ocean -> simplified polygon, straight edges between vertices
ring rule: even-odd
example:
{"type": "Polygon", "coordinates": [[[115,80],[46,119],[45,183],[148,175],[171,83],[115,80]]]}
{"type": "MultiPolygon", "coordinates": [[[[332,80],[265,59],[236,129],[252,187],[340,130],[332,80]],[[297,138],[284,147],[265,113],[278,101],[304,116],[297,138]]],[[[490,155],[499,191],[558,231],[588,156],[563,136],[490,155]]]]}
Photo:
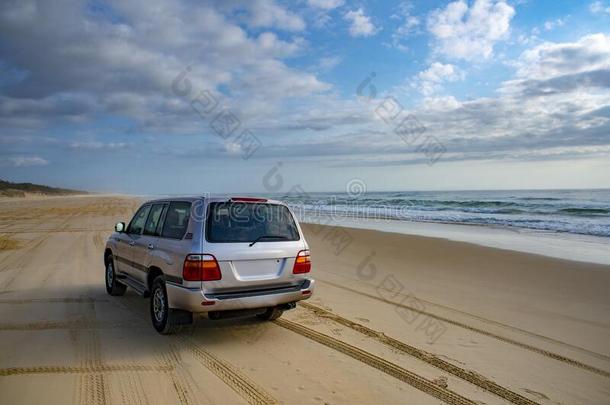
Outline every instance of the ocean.
{"type": "Polygon", "coordinates": [[[532,230],[606,237],[610,237],[610,189],[576,190],[523,190],[501,191],[450,191],[364,192],[361,188],[349,193],[306,192],[302,190],[296,190],[274,197],[288,203],[300,218],[308,217],[363,218],[423,222],[450,223],[504,227],[522,230],[532,230]]]}

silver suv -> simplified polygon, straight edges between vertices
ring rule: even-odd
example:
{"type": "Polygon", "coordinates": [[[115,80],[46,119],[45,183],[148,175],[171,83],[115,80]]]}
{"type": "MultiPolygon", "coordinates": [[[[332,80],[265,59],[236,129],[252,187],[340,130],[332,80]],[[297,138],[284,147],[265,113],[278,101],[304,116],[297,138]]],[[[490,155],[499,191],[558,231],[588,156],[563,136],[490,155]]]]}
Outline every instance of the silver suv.
{"type": "Polygon", "coordinates": [[[255,315],[264,320],[278,319],[284,310],[294,308],[297,301],[310,298],[314,288],[314,280],[308,277],[311,267],[308,247],[299,225],[290,209],[283,202],[251,197],[231,198],[190,197],[155,200],[143,203],[126,227],[124,221],[116,224],[115,231],[107,241],[104,256],[106,288],[110,295],[123,295],[128,285],[143,296],[150,297],[150,312],[153,326],[159,333],[168,334],[175,332],[183,325],[192,323],[194,313],[206,313],[211,320],[236,316],[255,315]]]}

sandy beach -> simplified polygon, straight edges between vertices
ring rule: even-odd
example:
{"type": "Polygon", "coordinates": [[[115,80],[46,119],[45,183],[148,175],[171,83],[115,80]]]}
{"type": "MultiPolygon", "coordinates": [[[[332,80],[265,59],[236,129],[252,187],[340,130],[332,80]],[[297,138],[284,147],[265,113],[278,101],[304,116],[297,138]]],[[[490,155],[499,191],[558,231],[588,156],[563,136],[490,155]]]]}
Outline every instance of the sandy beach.
{"type": "Polygon", "coordinates": [[[610,266],[564,260],[443,239],[361,229],[302,224],[311,248],[316,291],[313,297],[274,322],[264,323],[249,318],[220,321],[197,319],[194,326],[171,338],[158,335],[150,324],[147,301],[130,290],[124,297],[109,297],[104,290],[103,246],[116,220],[128,221],[138,204],[137,199],[113,196],[10,198],[0,200],[0,404],[58,403],[63,404],[171,403],[188,404],[266,403],[309,404],[382,403],[401,404],[502,404],[608,404],[610,400],[610,266]]]}

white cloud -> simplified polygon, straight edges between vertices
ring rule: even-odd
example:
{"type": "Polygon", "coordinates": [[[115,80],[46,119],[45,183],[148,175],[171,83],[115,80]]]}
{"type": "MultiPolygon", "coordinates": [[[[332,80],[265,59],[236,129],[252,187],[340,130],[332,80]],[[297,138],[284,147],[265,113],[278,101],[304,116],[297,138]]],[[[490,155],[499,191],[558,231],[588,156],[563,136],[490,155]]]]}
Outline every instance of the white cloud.
{"type": "Polygon", "coordinates": [[[338,56],[327,56],[329,57],[324,57],[320,58],[318,63],[317,65],[317,69],[322,72],[328,72],[332,70],[342,62],[342,58],[338,56]]]}
{"type": "Polygon", "coordinates": [[[545,30],[549,31],[554,29],[558,27],[561,27],[565,25],[565,20],[560,18],[556,18],[558,19],[546,21],[543,25],[545,30]]]}
{"type": "Polygon", "coordinates": [[[366,37],[374,35],[379,31],[372,22],[370,17],[365,14],[362,8],[358,8],[360,9],[348,11],[344,16],[345,20],[350,22],[349,32],[351,36],[356,37],[366,37]]]}
{"type": "Polygon", "coordinates": [[[400,37],[403,37],[413,33],[418,26],[419,26],[420,22],[419,18],[414,16],[410,15],[405,17],[403,22],[397,29],[394,34],[400,37]]]}
{"type": "Polygon", "coordinates": [[[52,5],[45,1],[29,1],[19,2],[19,8],[0,2],[0,37],[7,38],[0,46],[3,61],[10,71],[28,72],[18,78],[5,78],[0,95],[0,119],[5,129],[43,126],[59,122],[92,119],[101,114],[110,114],[135,120],[141,130],[200,133],[201,125],[189,105],[189,99],[172,93],[172,82],[189,66],[188,81],[192,87],[190,98],[205,89],[215,90],[222,86],[232,94],[239,94],[239,100],[230,97],[227,103],[239,114],[241,109],[248,109],[251,116],[264,120],[267,113],[283,108],[282,99],[308,97],[331,88],[310,72],[288,67],[283,59],[297,54],[308,45],[304,39],[287,34],[280,38],[276,33],[259,29],[264,26],[297,31],[306,28],[301,18],[271,1],[192,5],[186,2],[166,2],[159,0],[110,1],[104,5],[110,10],[94,14],[89,13],[85,0],[61,0],[64,4],[52,5]],[[259,27],[255,33],[250,33],[233,20],[245,19],[246,25],[259,27]],[[254,77],[266,79],[257,84],[254,77]]]}
{"type": "Polygon", "coordinates": [[[424,110],[439,111],[446,111],[458,108],[462,105],[455,97],[451,96],[439,96],[437,97],[426,97],[424,100],[422,105],[424,110]]]}
{"type": "Polygon", "coordinates": [[[437,40],[436,50],[448,57],[469,60],[492,57],[494,45],[508,36],[511,20],[515,13],[514,9],[503,0],[476,0],[470,8],[464,0],[449,3],[446,8],[433,11],[429,16],[427,22],[428,29],[437,40]]]}
{"type": "Polygon", "coordinates": [[[453,81],[463,77],[459,72],[455,65],[450,64],[446,64],[435,62],[430,65],[430,67],[424,71],[419,73],[418,77],[422,80],[436,82],[449,81],[453,81]]]}
{"type": "Polygon", "coordinates": [[[14,167],[23,167],[42,166],[47,166],[50,162],[40,157],[36,156],[16,156],[12,157],[5,158],[5,165],[7,164],[14,167]]]}
{"type": "Polygon", "coordinates": [[[416,88],[424,95],[429,96],[438,91],[442,88],[442,84],[446,82],[452,82],[464,79],[464,73],[459,70],[455,65],[449,64],[445,64],[438,62],[433,62],[429,68],[419,73],[413,83],[416,88]]]}
{"type": "Polygon", "coordinates": [[[232,142],[226,142],[224,146],[224,151],[230,156],[239,156],[242,152],[242,147],[240,144],[232,142]]]}
{"type": "MultiPolygon", "coordinates": [[[[56,6],[46,2],[22,2],[23,7],[4,7],[0,1],[0,30],[2,58],[9,68],[28,73],[17,81],[4,79],[0,101],[0,123],[3,133],[16,136],[43,132],[30,130],[25,121],[48,125],[107,116],[114,122],[127,122],[143,135],[179,133],[204,135],[209,124],[190,109],[189,100],[173,95],[170,84],[188,66],[193,98],[204,88],[225,95],[221,102],[237,114],[243,125],[266,141],[257,156],[330,156],[330,160],[342,155],[397,153],[413,153],[413,148],[391,134],[393,128],[373,119],[375,110],[352,97],[344,98],[316,76],[316,69],[329,69],[339,61],[331,55],[311,63],[308,71],[290,66],[282,59],[300,54],[308,42],[292,33],[275,34],[280,24],[277,17],[266,22],[275,29],[257,28],[253,33],[243,28],[251,14],[242,5],[241,13],[227,13],[217,7],[237,7],[233,4],[195,7],[188,3],[169,3],[153,0],[111,3],[114,19],[83,14],[84,2],[77,7],[56,6]],[[23,132],[13,131],[13,126],[28,130],[23,132]]],[[[457,63],[436,59],[408,83],[411,98],[414,86],[426,97],[415,113],[430,134],[443,140],[452,159],[517,158],[523,154],[543,156],[553,147],[576,154],[610,147],[610,67],[607,35],[595,34],[567,43],[542,43],[523,53],[515,64],[515,76],[497,96],[463,101],[442,93],[443,85],[465,78],[457,63]]],[[[437,37],[439,49],[455,42],[458,55],[481,58],[493,52],[493,40],[507,35],[508,23],[492,35],[487,20],[491,13],[498,18],[501,2],[476,2],[437,37]],[[481,38],[486,45],[465,53],[460,47],[481,38]]],[[[107,139],[96,138],[100,132],[95,131],[53,144],[32,143],[7,144],[1,164],[23,166],[49,163],[37,155],[56,161],[46,153],[52,149],[65,153],[74,150],[115,150],[132,146],[130,138],[125,145],[120,136],[107,139]],[[34,147],[46,148],[38,154],[34,147]]],[[[239,145],[212,137],[201,137],[193,141],[223,155],[240,155],[239,145]]],[[[166,153],[165,142],[150,142],[166,153]]],[[[115,136],[120,128],[104,128],[115,136]]],[[[505,20],[514,13],[504,11],[505,20]]],[[[352,12],[364,16],[361,9],[352,12]]]]}
{"type": "Polygon", "coordinates": [[[284,57],[291,56],[301,51],[305,45],[306,41],[301,38],[295,38],[293,42],[287,42],[280,40],[276,34],[272,32],[263,32],[258,36],[257,41],[262,50],[266,50],[277,57],[284,57]]]}
{"type": "Polygon", "coordinates": [[[602,1],[594,1],[594,2],[590,4],[589,8],[592,13],[601,13],[610,14],[610,6],[606,6],[602,1]]]}
{"type": "Polygon", "coordinates": [[[610,36],[600,33],[586,36],[574,42],[566,43],[554,43],[546,42],[524,52],[513,64],[516,69],[516,78],[503,83],[500,90],[503,94],[510,94],[522,97],[550,96],[560,94],[596,93],[600,91],[608,92],[610,88],[610,36]]]}
{"type": "Polygon", "coordinates": [[[318,8],[326,10],[330,10],[341,6],[344,4],[344,0],[307,0],[308,5],[311,7],[318,8]]]}
{"type": "Polygon", "coordinates": [[[252,27],[274,27],[290,31],[300,31],[304,30],[306,26],[305,23],[301,17],[276,4],[273,0],[254,0],[245,4],[249,4],[250,16],[249,22],[252,27]]]}
{"type": "MultiPolygon", "coordinates": [[[[467,101],[459,100],[451,96],[437,94],[444,83],[462,79],[463,73],[453,65],[436,62],[416,76],[411,84],[428,93],[419,106],[404,113],[413,114],[426,128],[425,134],[433,136],[444,144],[447,151],[442,160],[539,160],[602,157],[607,157],[610,151],[610,70],[607,66],[606,37],[602,33],[583,37],[573,43],[542,44],[524,52],[515,68],[515,78],[502,86],[513,91],[501,91],[494,97],[482,97],[467,101]]],[[[423,163],[427,158],[415,153],[413,145],[408,145],[398,137],[386,136],[395,128],[391,123],[389,127],[370,124],[366,121],[359,124],[353,132],[342,134],[340,143],[333,137],[302,145],[310,156],[358,156],[359,164],[369,157],[380,164],[405,165],[423,163]],[[393,151],[393,162],[379,163],[379,155],[387,156],[387,151],[393,151]]],[[[271,148],[263,152],[275,156],[284,156],[292,150],[302,151],[292,143],[289,148],[271,148]]],[[[404,87],[391,92],[397,99],[412,98],[412,88],[404,87]]],[[[320,112],[314,111],[312,122],[319,125],[320,112]]],[[[377,99],[372,104],[374,108],[382,99],[377,99]]],[[[336,119],[327,118],[329,122],[337,123],[336,119]]]]}
{"type": "Polygon", "coordinates": [[[408,37],[417,33],[421,22],[419,18],[411,14],[412,4],[407,2],[402,2],[398,7],[397,13],[394,14],[389,18],[400,21],[400,25],[395,29],[391,36],[391,46],[401,51],[405,51],[409,48],[402,42],[408,37]]]}
{"type": "MultiPolygon", "coordinates": [[[[420,108],[414,112],[427,128],[427,133],[437,137],[447,146],[447,159],[548,159],[558,157],[607,155],[610,150],[610,37],[602,34],[593,34],[568,43],[544,43],[524,52],[515,64],[515,78],[502,84],[498,97],[484,97],[468,101],[459,101],[449,96],[432,96],[425,98],[420,108]]],[[[448,77],[456,79],[456,75],[449,66],[439,64],[419,73],[418,79],[433,86],[448,77]]]]}
{"type": "Polygon", "coordinates": [[[610,35],[599,33],[582,37],[577,42],[559,43],[546,42],[524,52],[519,58],[515,64],[517,68],[517,75],[521,78],[542,80],[560,76],[610,68],[610,35]]]}
{"type": "Polygon", "coordinates": [[[69,145],[70,148],[76,150],[90,150],[94,151],[107,150],[118,150],[127,148],[130,146],[124,142],[109,142],[91,141],[81,142],[77,141],[75,142],[71,142],[69,145]]]}

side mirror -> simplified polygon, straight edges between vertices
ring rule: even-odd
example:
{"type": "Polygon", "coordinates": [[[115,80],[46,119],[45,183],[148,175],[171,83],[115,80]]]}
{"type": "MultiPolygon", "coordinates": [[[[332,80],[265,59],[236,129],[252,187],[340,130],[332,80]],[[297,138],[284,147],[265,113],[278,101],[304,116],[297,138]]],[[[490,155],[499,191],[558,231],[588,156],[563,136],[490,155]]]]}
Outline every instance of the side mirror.
{"type": "Polygon", "coordinates": [[[117,222],[115,226],[115,231],[120,233],[124,232],[126,227],[124,222],[117,222]]]}

